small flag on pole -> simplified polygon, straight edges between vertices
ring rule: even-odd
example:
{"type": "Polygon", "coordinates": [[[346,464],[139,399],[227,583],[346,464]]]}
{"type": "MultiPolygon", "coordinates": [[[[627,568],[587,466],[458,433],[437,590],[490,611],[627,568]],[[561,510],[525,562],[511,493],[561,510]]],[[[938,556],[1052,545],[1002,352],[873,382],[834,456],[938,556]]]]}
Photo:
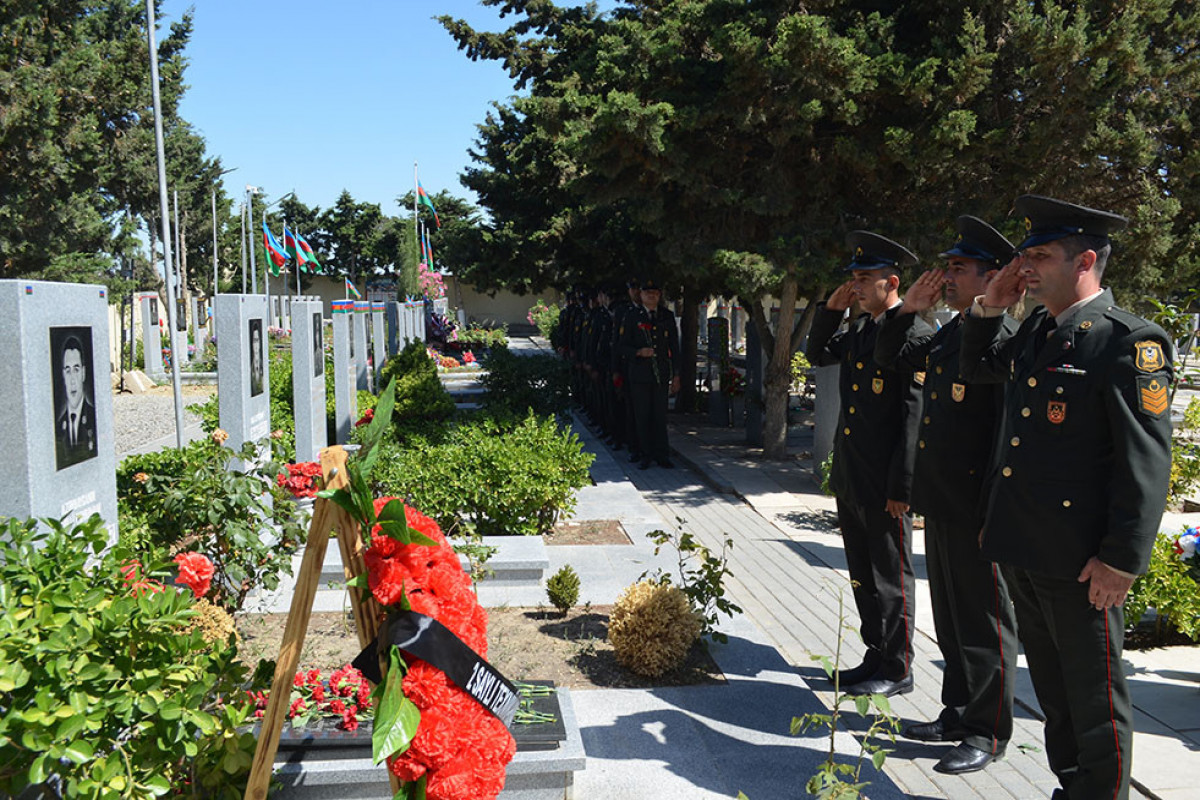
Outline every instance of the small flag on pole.
{"type": "Polygon", "coordinates": [[[441,227],[440,219],[429,195],[423,188],[418,179],[417,186],[419,203],[428,207],[434,216],[437,227],[441,227]]]}
{"type": "Polygon", "coordinates": [[[349,278],[345,278],[345,289],[348,296],[352,296],[357,299],[361,299],[361,295],[349,278]]]}
{"type": "Polygon", "coordinates": [[[280,268],[286,264],[288,260],[288,256],[284,248],[282,247],[264,222],[262,225],[263,233],[263,241],[264,249],[268,258],[271,263],[270,269],[272,274],[276,276],[280,275],[280,268]]]}
{"type": "Polygon", "coordinates": [[[306,261],[314,271],[322,271],[323,267],[318,261],[312,248],[302,235],[295,234],[297,244],[306,261]]]}

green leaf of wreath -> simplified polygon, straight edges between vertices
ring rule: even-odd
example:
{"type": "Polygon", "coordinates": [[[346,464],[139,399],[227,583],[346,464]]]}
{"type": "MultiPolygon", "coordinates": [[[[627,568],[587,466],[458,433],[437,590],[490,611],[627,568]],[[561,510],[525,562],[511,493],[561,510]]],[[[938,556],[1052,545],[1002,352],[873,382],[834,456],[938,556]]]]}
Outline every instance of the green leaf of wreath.
{"type": "Polygon", "coordinates": [[[420,721],[420,712],[416,705],[403,694],[402,682],[405,671],[404,663],[397,648],[393,645],[389,657],[389,668],[375,718],[372,740],[373,764],[379,764],[387,757],[401,754],[407,750],[416,734],[420,721]]]}

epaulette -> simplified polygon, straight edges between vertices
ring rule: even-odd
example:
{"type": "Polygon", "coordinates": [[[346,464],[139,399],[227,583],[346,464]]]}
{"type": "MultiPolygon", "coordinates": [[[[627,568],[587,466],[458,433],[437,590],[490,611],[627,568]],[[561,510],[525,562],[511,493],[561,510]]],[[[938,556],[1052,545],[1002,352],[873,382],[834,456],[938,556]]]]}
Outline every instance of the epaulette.
{"type": "Polygon", "coordinates": [[[1114,324],[1123,328],[1128,332],[1133,332],[1152,325],[1153,324],[1139,316],[1117,306],[1112,306],[1105,310],[1104,316],[1112,321],[1114,324]]]}

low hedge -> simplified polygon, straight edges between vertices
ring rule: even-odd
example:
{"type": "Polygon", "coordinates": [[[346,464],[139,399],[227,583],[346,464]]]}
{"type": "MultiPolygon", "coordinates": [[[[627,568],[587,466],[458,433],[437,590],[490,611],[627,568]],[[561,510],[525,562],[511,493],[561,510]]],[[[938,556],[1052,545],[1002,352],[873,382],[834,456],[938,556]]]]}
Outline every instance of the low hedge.
{"type": "Polygon", "coordinates": [[[531,411],[539,415],[548,416],[566,414],[570,398],[570,376],[568,364],[558,357],[547,354],[517,355],[504,347],[490,352],[483,362],[486,373],[479,378],[487,392],[483,400],[484,407],[501,413],[505,412],[522,416],[531,411]]]}
{"type": "Polygon", "coordinates": [[[442,441],[418,438],[404,444],[386,442],[374,475],[378,496],[399,495],[436,520],[444,531],[472,535],[536,535],[548,532],[559,519],[573,511],[577,490],[590,482],[588,470],[594,458],[571,432],[561,430],[553,419],[530,415],[517,419],[485,415],[450,428],[442,441]]]}

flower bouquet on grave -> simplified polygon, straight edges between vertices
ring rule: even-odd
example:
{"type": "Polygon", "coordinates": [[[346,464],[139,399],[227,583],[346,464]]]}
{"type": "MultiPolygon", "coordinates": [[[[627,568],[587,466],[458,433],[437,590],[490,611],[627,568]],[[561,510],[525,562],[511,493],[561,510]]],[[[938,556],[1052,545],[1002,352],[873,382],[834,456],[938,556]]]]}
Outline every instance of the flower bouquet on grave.
{"type": "Polygon", "coordinates": [[[478,603],[457,555],[433,520],[395,498],[373,499],[368,486],[394,402],[394,384],[390,384],[379,401],[376,417],[367,427],[360,452],[347,465],[349,487],[318,494],[344,508],[364,530],[366,574],[358,576],[353,583],[372,596],[387,613],[376,641],[354,660],[354,666],[376,684],[371,698],[375,711],[371,750],[376,763],[387,760],[389,770],[404,783],[398,798],[441,800],[488,800],[503,789],[506,767],[515,754],[516,744],[507,727],[521,702],[515,688],[486,662],[486,612],[478,603]]]}
{"type": "Polygon", "coordinates": [[[279,473],[276,479],[277,485],[288,490],[297,499],[316,498],[322,471],[318,462],[299,462],[285,464],[286,473],[279,473]]]}
{"type": "Polygon", "coordinates": [[[1175,552],[1187,567],[1188,574],[1198,583],[1200,583],[1200,527],[1190,527],[1174,541],[1173,548],[1175,552]]]}
{"type": "MultiPolygon", "coordinates": [[[[322,678],[319,669],[296,672],[290,697],[288,716],[294,727],[302,728],[314,719],[325,718],[338,719],[338,728],[347,731],[354,731],[358,728],[360,719],[369,719],[374,715],[370,697],[370,687],[361,672],[348,664],[332,673],[327,680],[322,678]]],[[[254,692],[246,691],[248,697],[255,707],[254,716],[259,719],[264,715],[269,699],[269,692],[260,691],[254,692]]]]}

